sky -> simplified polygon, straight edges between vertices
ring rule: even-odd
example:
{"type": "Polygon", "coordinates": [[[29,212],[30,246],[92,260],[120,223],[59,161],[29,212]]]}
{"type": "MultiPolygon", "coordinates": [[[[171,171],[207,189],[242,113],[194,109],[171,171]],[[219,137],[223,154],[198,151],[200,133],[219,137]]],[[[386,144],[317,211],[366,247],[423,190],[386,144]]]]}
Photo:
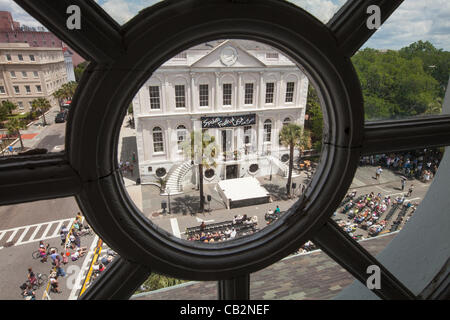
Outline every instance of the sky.
{"type": "MultiPolygon", "coordinates": [[[[430,41],[435,47],[450,51],[450,0],[405,0],[382,27],[369,39],[363,47],[369,47],[379,49],[399,49],[419,40],[430,41]]],[[[121,25],[135,16],[142,9],[162,0],[94,0],[121,25]]],[[[325,24],[347,0],[287,0],[307,10],[325,24]]],[[[15,3],[11,0],[0,0],[0,10],[12,11],[13,19],[29,26],[40,26],[40,24],[30,16],[15,3]]]]}

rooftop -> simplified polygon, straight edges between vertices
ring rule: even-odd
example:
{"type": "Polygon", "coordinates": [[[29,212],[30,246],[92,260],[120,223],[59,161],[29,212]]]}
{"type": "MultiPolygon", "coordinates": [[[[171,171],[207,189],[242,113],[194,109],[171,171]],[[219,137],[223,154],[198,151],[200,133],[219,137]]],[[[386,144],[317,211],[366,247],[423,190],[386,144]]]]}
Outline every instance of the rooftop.
{"type": "MultiPolygon", "coordinates": [[[[356,279],[320,250],[316,250],[305,254],[291,255],[272,265],[250,275],[250,299],[255,300],[317,300],[332,299],[344,288],[356,279]]],[[[217,281],[211,281],[199,282],[193,281],[179,285],[133,296],[131,299],[138,300],[217,300],[217,281]]],[[[399,232],[392,233],[360,241],[359,243],[374,256],[381,252],[399,232]]]]}

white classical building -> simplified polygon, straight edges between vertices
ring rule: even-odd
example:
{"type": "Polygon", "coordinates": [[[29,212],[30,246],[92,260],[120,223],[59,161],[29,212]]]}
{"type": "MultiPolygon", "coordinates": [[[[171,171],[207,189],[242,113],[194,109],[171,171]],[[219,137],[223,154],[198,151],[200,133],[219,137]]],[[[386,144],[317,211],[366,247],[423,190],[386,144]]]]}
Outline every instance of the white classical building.
{"type": "Polygon", "coordinates": [[[225,179],[276,174],[286,175],[289,150],[280,144],[279,132],[284,124],[290,122],[303,125],[308,88],[308,80],[304,73],[285,56],[270,46],[257,42],[245,40],[222,40],[203,44],[182,52],[162,65],[143,86],[133,100],[133,106],[136,128],[140,178],[143,184],[153,182],[159,177],[167,178],[167,188],[171,194],[182,192],[185,183],[195,182],[196,171],[190,159],[183,150],[183,142],[190,138],[190,132],[206,131],[210,136],[214,136],[218,151],[216,155],[214,167],[205,167],[204,183],[215,182],[225,179]]]}

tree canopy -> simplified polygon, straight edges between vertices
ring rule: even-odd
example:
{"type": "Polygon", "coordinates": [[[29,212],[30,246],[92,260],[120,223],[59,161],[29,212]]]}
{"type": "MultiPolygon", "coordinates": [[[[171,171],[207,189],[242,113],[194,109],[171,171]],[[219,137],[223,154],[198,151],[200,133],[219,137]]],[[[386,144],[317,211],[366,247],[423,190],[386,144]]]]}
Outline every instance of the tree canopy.
{"type": "Polygon", "coordinates": [[[382,52],[374,49],[365,49],[357,53],[352,60],[361,82],[365,103],[366,119],[394,118],[434,113],[440,113],[443,99],[450,75],[450,52],[435,48],[430,42],[418,41],[397,51],[382,52]]]}

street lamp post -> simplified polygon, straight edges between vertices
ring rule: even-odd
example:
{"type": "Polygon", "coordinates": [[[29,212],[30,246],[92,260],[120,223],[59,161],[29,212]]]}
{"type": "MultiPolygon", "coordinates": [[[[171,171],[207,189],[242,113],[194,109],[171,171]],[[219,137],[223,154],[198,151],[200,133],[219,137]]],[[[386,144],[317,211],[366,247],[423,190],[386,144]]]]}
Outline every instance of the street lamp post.
{"type": "Polygon", "coordinates": [[[170,197],[170,191],[168,188],[167,192],[168,196],[168,213],[171,214],[171,210],[170,197]]]}

